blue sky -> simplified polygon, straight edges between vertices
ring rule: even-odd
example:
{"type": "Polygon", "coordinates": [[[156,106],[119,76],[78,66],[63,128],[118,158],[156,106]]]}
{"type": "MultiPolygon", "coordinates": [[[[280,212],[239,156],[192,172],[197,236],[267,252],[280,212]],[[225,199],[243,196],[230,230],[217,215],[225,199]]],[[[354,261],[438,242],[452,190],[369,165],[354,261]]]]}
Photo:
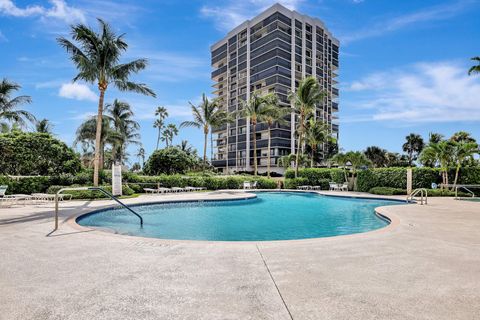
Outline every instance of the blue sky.
{"type": "MultiPolygon", "coordinates": [[[[448,136],[459,130],[469,131],[480,141],[480,76],[467,76],[466,72],[471,64],[469,58],[480,55],[480,1],[472,0],[417,1],[331,0],[287,0],[279,2],[300,12],[320,18],[341,42],[340,79],[340,147],[346,150],[361,150],[370,145],[377,145],[399,153],[405,136],[412,131],[427,136],[429,132],[439,132],[448,136]]],[[[142,142],[149,154],[155,148],[156,132],[152,127],[155,107],[166,106],[171,116],[167,121],[178,124],[190,117],[188,101],[198,102],[202,92],[211,92],[209,46],[224,36],[229,29],[260,12],[275,2],[266,0],[180,1],[171,0],[155,1],[71,0],[29,1],[0,0],[0,78],[6,77],[24,86],[21,93],[32,96],[34,102],[26,108],[40,118],[48,118],[55,124],[54,131],[58,137],[71,144],[76,129],[84,118],[96,112],[97,91],[95,87],[82,83],[71,84],[75,70],[66,53],[56,44],[55,37],[68,35],[69,25],[76,22],[84,22],[96,27],[95,18],[101,17],[111,23],[119,33],[125,33],[130,47],[124,59],[149,58],[150,66],[134,79],[146,83],[156,91],[157,99],[108,90],[106,102],[119,98],[131,104],[141,125],[142,142]]],[[[201,151],[202,141],[201,132],[194,129],[184,129],[175,140],[175,144],[186,138],[201,151]]]]}

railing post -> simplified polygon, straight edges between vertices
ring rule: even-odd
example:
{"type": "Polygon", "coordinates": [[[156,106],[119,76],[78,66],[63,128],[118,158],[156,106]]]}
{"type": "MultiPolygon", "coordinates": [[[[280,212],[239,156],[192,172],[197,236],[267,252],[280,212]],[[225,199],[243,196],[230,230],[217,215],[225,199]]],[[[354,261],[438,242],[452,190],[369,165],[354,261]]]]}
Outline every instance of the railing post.
{"type": "Polygon", "coordinates": [[[59,207],[59,203],[58,199],[59,199],[58,191],[55,195],[55,224],[54,231],[58,229],[58,216],[59,207]]]}

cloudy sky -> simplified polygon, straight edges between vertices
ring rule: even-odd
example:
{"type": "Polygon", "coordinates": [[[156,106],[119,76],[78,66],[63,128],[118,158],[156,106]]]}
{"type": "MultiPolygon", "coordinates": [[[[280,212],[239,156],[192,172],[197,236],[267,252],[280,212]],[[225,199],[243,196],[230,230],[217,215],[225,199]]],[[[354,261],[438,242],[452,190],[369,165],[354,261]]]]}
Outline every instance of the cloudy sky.
{"type": "MultiPolygon", "coordinates": [[[[480,140],[480,76],[468,76],[466,72],[471,65],[469,58],[480,55],[480,1],[470,0],[417,1],[413,0],[287,0],[279,2],[292,9],[321,19],[341,42],[340,75],[340,146],[346,150],[360,150],[370,145],[377,145],[398,152],[406,135],[412,131],[427,136],[429,132],[438,132],[449,135],[458,130],[467,130],[480,140]]],[[[32,96],[33,103],[26,107],[40,119],[47,118],[53,122],[56,135],[71,145],[76,129],[83,119],[96,111],[97,92],[95,86],[83,83],[71,83],[76,71],[63,49],[58,46],[55,39],[60,36],[68,36],[70,24],[82,22],[97,27],[95,18],[99,17],[111,23],[119,33],[125,33],[130,47],[124,59],[149,58],[149,68],[134,78],[151,86],[157,94],[157,99],[110,90],[107,94],[106,102],[119,98],[131,104],[141,125],[142,141],[148,153],[155,148],[156,132],[152,126],[156,106],[166,106],[171,116],[168,121],[178,124],[190,117],[188,101],[197,102],[203,92],[211,92],[209,46],[224,36],[229,29],[257,14],[275,2],[267,0],[204,0],[160,0],[156,1],[68,0],[32,1],[0,0],[0,78],[5,77],[22,85],[21,93],[32,96]]],[[[201,132],[186,128],[174,142],[187,139],[199,149],[202,145],[201,132]]]]}

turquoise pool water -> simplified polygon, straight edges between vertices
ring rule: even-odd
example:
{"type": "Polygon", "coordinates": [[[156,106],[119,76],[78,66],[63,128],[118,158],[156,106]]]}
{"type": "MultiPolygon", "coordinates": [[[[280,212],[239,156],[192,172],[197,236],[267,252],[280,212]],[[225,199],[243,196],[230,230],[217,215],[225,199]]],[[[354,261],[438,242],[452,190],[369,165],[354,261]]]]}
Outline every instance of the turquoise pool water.
{"type": "Polygon", "coordinates": [[[401,203],[392,201],[332,197],[306,193],[284,192],[258,192],[257,198],[245,200],[214,201],[144,205],[132,207],[144,218],[144,227],[140,228],[138,218],[124,209],[110,209],[79,217],[77,221],[80,225],[94,227],[111,229],[122,234],[169,239],[233,241],[247,241],[280,240],[327,237],[365,232],[386,226],[389,222],[378,217],[374,212],[374,208],[385,205],[392,205],[401,203]]]}

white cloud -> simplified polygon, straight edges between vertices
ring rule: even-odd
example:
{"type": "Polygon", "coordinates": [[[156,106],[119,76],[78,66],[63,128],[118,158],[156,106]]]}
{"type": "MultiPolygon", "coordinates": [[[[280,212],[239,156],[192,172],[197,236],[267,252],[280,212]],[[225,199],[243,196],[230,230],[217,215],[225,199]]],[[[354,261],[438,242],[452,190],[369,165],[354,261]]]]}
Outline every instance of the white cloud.
{"type": "Polygon", "coordinates": [[[472,4],[476,2],[473,0],[460,0],[451,4],[433,6],[411,13],[394,17],[384,21],[380,21],[355,32],[341,36],[340,39],[343,44],[356,41],[379,36],[405,28],[414,26],[417,27],[420,23],[443,20],[452,18],[465,11],[472,4]]]}
{"type": "Polygon", "coordinates": [[[212,6],[206,5],[201,8],[201,12],[202,16],[213,19],[217,27],[221,30],[229,30],[237,26],[246,20],[256,15],[276,3],[278,3],[292,10],[298,9],[299,6],[303,0],[246,0],[242,1],[234,0],[228,0],[221,6],[212,6]]]}
{"type": "Polygon", "coordinates": [[[85,84],[71,83],[62,84],[59,90],[59,96],[65,98],[78,100],[97,101],[98,99],[97,95],[85,84]]]}
{"type": "Polygon", "coordinates": [[[16,17],[26,17],[37,16],[46,19],[54,18],[68,23],[77,22],[75,21],[86,22],[85,16],[82,10],[70,6],[63,0],[50,0],[51,7],[47,7],[36,5],[29,5],[23,8],[21,8],[15,5],[12,0],[0,0],[0,14],[16,17]]]}
{"type": "Polygon", "coordinates": [[[355,108],[361,113],[352,117],[342,119],[347,122],[374,121],[385,121],[403,123],[441,122],[470,121],[480,121],[480,78],[468,76],[466,72],[467,66],[449,62],[439,63],[420,63],[401,69],[373,74],[353,83],[345,90],[354,92],[350,94],[355,96],[353,101],[352,97],[345,105],[355,108]]]}

